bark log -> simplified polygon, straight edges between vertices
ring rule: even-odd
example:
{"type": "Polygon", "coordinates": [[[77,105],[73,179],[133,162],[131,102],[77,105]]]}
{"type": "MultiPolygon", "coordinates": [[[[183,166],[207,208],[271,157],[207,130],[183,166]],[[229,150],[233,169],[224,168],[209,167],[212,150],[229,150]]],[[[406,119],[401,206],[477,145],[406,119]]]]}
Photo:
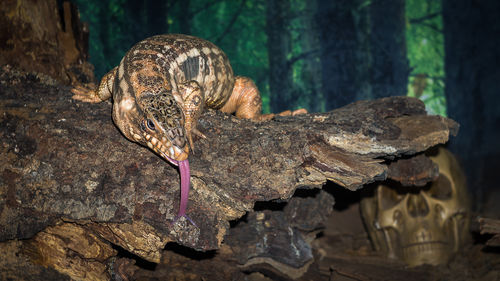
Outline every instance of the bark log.
{"type": "Polygon", "coordinates": [[[309,114],[296,117],[279,117],[270,122],[255,123],[212,111],[205,113],[199,121],[199,128],[208,138],[195,141],[196,148],[190,159],[192,170],[192,187],[188,213],[199,224],[199,228],[180,222],[170,225],[177,211],[179,192],[179,177],[176,169],[163,161],[147,149],[126,140],[113,125],[110,117],[111,103],[89,104],[72,101],[70,90],[49,79],[3,67],[0,73],[2,99],[0,103],[1,119],[2,158],[1,171],[4,194],[1,213],[3,228],[0,234],[0,240],[29,238],[61,217],[73,220],[91,220],[95,223],[131,224],[138,222],[148,224],[169,241],[174,241],[198,249],[216,249],[221,242],[230,220],[237,219],[251,209],[256,201],[287,200],[298,187],[319,187],[329,180],[354,191],[364,184],[385,179],[387,170],[384,160],[417,153],[437,144],[446,142],[450,133],[456,132],[457,123],[442,117],[425,115],[424,105],[419,100],[403,97],[387,98],[374,101],[361,101],[327,113],[309,114]]]}
{"type": "Polygon", "coordinates": [[[108,262],[114,254],[111,243],[149,261],[159,262],[165,244],[171,241],[200,250],[216,249],[220,246],[231,220],[236,220],[252,209],[257,201],[288,200],[298,188],[320,188],[328,179],[353,191],[372,181],[385,179],[388,169],[385,161],[414,154],[447,141],[450,133],[456,133],[458,125],[452,120],[437,116],[426,116],[423,103],[415,99],[404,97],[387,98],[374,101],[361,101],[327,113],[308,114],[295,117],[280,117],[268,122],[257,123],[212,111],[206,112],[199,121],[199,128],[208,138],[195,140],[196,148],[191,156],[192,184],[188,212],[198,228],[182,219],[172,225],[179,203],[179,176],[177,170],[147,149],[125,139],[111,122],[111,103],[89,104],[73,101],[69,89],[42,75],[23,73],[4,65],[0,71],[0,138],[3,142],[0,151],[0,186],[3,195],[0,199],[0,241],[31,238],[29,255],[44,265],[51,261],[46,257],[66,257],[49,264],[60,272],[77,277],[92,269],[94,280],[106,279],[100,263],[108,262]],[[84,244],[92,247],[71,247],[84,244]]]}

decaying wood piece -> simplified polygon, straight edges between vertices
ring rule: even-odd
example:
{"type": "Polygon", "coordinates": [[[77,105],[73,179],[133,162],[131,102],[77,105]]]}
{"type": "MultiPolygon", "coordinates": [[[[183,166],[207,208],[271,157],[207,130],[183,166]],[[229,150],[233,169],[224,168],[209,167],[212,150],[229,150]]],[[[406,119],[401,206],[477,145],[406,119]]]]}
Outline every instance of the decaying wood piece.
{"type": "Polygon", "coordinates": [[[486,243],[487,246],[496,246],[496,247],[500,246],[500,220],[487,218],[480,218],[478,219],[480,226],[480,233],[483,234],[491,234],[494,236],[493,237],[489,239],[486,243]]]}
{"type": "Polygon", "coordinates": [[[267,211],[255,212],[248,214],[248,222],[230,231],[231,235],[226,236],[226,242],[238,260],[238,263],[243,270],[265,272],[271,272],[275,275],[282,275],[294,279],[306,272],[313,259],[311,247],[302,234],[296,229],[291,227],[285,219],[282,212],[274,212],[267,210],[267,211]]]}
{"type": "Polygon", "coordinates": [[[69,89],[41,75],[23,73],[5,66],[0,69],[0,137],[2,143],[0,150],[0,178],[2,194],[0,201],[0,241],[31,238],[39,232],[61,220],[85,229],[89,234],[119,246],[149,261],[158,262],[163,247],[169,240],[200,250],[215,249],[219,247],[229,226],[228,222],[239,218],[252,209],[255,202],[278,199],[287,200],[301,187],[321,187],[328,179],[353,191],[367,183],[385,179],[388,169],[384,161],[415,154],[437,144],[447,142],[450,133],[454,134],[459,126],[452,120],[437,116],[426,116],[423,103],[415,99],[404,97],[387,98],[374,101],[361,101],[327,113],[308,114],[295,117],[280,117],[268,122],[257,123],[212,111],[205,113],[199,121],[199,128],[208,138],[195,140],[196,149],[190,158],[192,181],[188,212],[198,228],[183,220],[171,224],[176,214],[179,202],[179,176],[176,168],[163,161],[148,149],[126,140],[111,122],[111,103],[90,104],[73,101],[69,89]]]}
{"type": "Polygon", "coordinates": [[[71,280],[71,278],[67,275],[57,271],[52,267],[46,267],[42,265],[32,263],[27,256],[23,254],[24,248],[24,243],[21,241],[14,240],[10,241],[7,241],[0,243],[0,267],[0,280],[58,280],[62,281],[71,280]]]}
{"type": "Polygon", "coordinates": [[[106,280],[108,275],[107,268],[107,263],[108,259],[116,255],[116,251],[106,242],[96,235],[88,231],[83,227],[76,224],[63,223],[55,226],[46,228],[35,236],[24,245],[24,254],[30,257],[34,263],[47,267],[51,267],[62,273],[66,274],[77,280],[106,280]]]}
{"type": "Polygon", "coordinates": [[[424,186],[429,182],[433,181],[437,179],[439,175],[439,166],[424,154],[419,154],[419,155],[406,159],[400,159],[396,161],[390,163],[389,166],[387,177],[402,184],[404,186],[424,186]]]}
{"type": "Polygon", "coordinates": [[[24,70],[43,73],[66,83],[74,82],[85,83],[93,82],[93,67],[88,61],[88,40],[89,32],[88,25],[81,22],[75,5],[68,1],[63,1],[61,7],[58,7],[58,1],[53,0],[43,1],[13,0],[15,1],[0,1],[0,36],[2,44],[0,44],[0,65],[8,64],[24,70]]]}
{"type": "Polygon", "coordinates": [[[266,272],[268,276],[287,279],[296,279],[302,276],[308,269],[313,260],[313,254],[310,241],[314,239],[318,230],[322,227],[324,222],[333,209],[334,200],[331,194],[322,190],[318,192],[309,192],[309,196],[295,196],[290,199],[289,203],[284,206],[283,210],[266,210],[249,213],[244,222],[241,222],[229,231],[224,243],[231,249],[231,256],[236,259],[240,268],[246,271],[266,272]]]}

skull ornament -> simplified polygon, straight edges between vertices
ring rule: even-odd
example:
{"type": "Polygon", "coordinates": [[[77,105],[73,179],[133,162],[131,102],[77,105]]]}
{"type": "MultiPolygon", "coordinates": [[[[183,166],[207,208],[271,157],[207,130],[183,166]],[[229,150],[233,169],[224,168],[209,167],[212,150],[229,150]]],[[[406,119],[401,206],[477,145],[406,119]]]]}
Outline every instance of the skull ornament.
{"type": "Polygon", "coordinates": [[[410,266],[416,266],[424,264],[438,265],[447,263],[454,253],[458,251],[468,235],[469,217],[469,212],[465,179],[457,161],[449,151],[440,147],[435,155],[428,155],[439,167],[440,173],[438,179],[421,188],[415,187],[408,188],[384,183],[377,186],[374,190],[373,196],[363,198],[360,205],[361,214],[375,250],[385,253],[388,257],[402,259],[410,266]]]}

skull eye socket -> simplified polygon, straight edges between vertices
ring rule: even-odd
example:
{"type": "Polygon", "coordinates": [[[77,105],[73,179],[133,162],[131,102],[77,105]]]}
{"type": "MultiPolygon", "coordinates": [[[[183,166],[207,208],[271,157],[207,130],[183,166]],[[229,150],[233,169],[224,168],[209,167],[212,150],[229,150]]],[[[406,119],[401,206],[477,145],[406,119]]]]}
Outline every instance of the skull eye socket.
{"type": "Polygon", "coordinates": [[[400,203],[403,199],[404,195],[399,193],[393,188],[384,185],[380,185],[378,188],[378,200],[382,209],[389,209],[400,203]]]}
{"type": "Polygon", "coordinates": [[[431,184],[431,186],[428,192],[431,196],[432,197],[441,200],[451,199],[452,195],[452,186],[450,181],[445,175],[441,174],[439,174],[439,176],[437,180],[431,184]]]}

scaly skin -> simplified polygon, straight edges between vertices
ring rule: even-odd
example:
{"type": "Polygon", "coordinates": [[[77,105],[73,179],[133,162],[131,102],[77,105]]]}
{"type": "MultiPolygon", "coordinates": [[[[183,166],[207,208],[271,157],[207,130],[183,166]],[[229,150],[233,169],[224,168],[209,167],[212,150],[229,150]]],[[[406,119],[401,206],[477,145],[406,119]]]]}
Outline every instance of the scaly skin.
{"type": "MultiPolygon", "coordinates": [[[[130,140],[148,147],[167,161],[179,167],[181,178],[181,199],[179,211],[176,218],[185,217],[194,224],[186,215],[190,180],[190,175],[188,159],[189,147],[193,148],[192,133],[204,137],[196,128],[197,120],[204,107],[220,110],[227,113],[235,113],[236,117],[260,120],[272,119],[273,114],[261,115],[261,100],[259,91],[252,81],[245,77],[235,77],[226,55],[215,45],[205,40],[187,35],[170,34],[150,37],[138,43],[129,50],[118,66],[114,68],[104,76],[96,89],[88,90],[80,87],[73,89],[74,99],[89,102],[99,102],[113,97],[113,120],[122,133],[130,140]]],[[[303,113],[304,109],[293,112],[288,112],[284,115],[303,113]]]]}

